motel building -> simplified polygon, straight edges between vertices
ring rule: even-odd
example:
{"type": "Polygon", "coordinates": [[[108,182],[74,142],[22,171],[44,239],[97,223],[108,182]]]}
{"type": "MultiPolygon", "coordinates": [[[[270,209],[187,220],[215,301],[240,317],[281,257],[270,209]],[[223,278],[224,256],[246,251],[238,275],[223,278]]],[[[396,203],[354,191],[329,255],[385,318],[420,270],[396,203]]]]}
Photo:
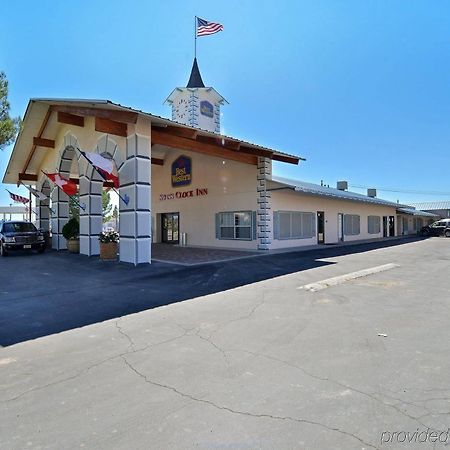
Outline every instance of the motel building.
{"type": "MultiPolygon", "coordinates": [[[[102,229],[102,211],[101,192],[109,186],[78,151],[96,152],[113,161],[120,183],[119,194],[129,202],[119,201],[120,261],[134,264],[151,263],[152,243],[176,244],[186,243],[188,247],[204,247],[260,251],[381,238],[402,234],[404,226],[397,223],[399,214],[411,218],[410,211],[402,213],[398,209],[408,207],[377,198],[374,189],[366,195],[349,192],[344,181],[334,188],[281,178],[272,173],[272,160],[297,165],[303,158],[220,134],[221,107],[227,102],[215,89],[204,85],[195,59],[187,87],[176,88],[166,100],[172,109],[172,120],[167,119],[104,100],[64,99],[30,99],[24,118],[23,128],[17,139],[3,179],[8,184],[30,184],[48,196],[47,200],[37,201],[38,226],[52,232],[52,248],[65,251],[66,243],[61,231],[69,216],[69,198],[63,191],[52,185],[44,174],[57,172],[78,184],[79,202],[86,207],[80,210],[80,253],[91,257],[99,254],[98,236],[102,229]]],[[[430,221],[418,213],[417,218],[430,221]]]]}

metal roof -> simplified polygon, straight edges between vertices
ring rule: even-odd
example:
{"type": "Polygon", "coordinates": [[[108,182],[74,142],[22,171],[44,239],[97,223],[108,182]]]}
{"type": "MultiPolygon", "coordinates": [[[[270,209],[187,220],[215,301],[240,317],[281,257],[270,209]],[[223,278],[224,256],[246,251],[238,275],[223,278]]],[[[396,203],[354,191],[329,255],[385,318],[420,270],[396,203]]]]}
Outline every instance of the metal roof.
{"type": "Polygon", "coordinates": [[[398,207],[397,212],[410,215],[417,216],[428,217],[432,218],[439,217],[438,215],[428,212],[412,208],[399,208],[398,207]]]}
{"type": "Polygon", "coordinates": [[[416,209],[425,210],[450,210],[450,200],[448,201],[441,201],[427,202],[411,203],[411,206],[415,207],[416,209]]]}
{"type": "Polygon", "coordinates": [[[377,198],[368,197],[362,194],[352,192],[348,191],[344,191],[303,181],[289,179],[283,177],[273,176],[271,182],[293,189],[297,192],[343,200],[347,200],[373,204],[393,207],[397,208],[407,206],[389,201],[377,198]]]}

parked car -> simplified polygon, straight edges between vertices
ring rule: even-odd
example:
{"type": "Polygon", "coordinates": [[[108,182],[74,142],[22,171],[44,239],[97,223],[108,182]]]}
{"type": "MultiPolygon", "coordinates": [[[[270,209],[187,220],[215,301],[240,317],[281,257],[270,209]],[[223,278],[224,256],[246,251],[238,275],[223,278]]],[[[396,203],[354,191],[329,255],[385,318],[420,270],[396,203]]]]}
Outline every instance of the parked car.
{"type": "Polygon", "coordinates": [[[7,256],[10,251],[23,250],[36,250],[40,253],[44,252],[46,246],[44,233],[42,230],[38,230],[32,223],[24,221],[4,221],[0,223],[0,256],[7,256]]]}
{"type": "Polygon", "coordinates": [[[442,219],[438,221],[426,226],[422,227],[420,234],[423,236],[441,236],[450,237],[450,219],[442,219]]]}

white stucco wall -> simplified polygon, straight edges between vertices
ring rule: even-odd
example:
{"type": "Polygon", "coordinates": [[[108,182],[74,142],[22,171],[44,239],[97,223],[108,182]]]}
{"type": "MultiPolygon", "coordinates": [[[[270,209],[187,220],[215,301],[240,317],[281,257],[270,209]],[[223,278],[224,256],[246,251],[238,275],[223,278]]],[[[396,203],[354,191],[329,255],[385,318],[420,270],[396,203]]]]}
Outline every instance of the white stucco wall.
{"type": "Polygon", "coordinates": [[[160,234],[156,232],[160,226],[158,214],[168,212],[179,212],[180,216],[179,233],[187,233],[187,241],[189,246],[201,246],[246,249],[256,249],[257,240],[222,240],[216,239],[215,228],[215,214],[219,212],[236,211],[256,211],[257,207],[257,169],[256,165],[251,165],[186,151],[173,150],[169,150],[163,166],[152,165],[152,201],[153,205],[152,218],[154,242],[160,241],[160,234]],[[190,157],[192,161],[192,182],[189,186],[172,187],[171,180],[171,165],[181,154],[190,157]],[[207,195],[182,198],[177,198],[175,194],[207,188],[207,195]],[[161,200],[161,195],[172,195],[176,198],[161,200]]]}
{"type": "MultiPolygon", "coordinates": [[[[396,209],[393,207],[379,206],[350,201],[328,199],[318,196],[307,195],[293,192],[289,190],[284,191],[271,191],[272,197],[271,201],[272,211],[291,211],[312,212],[315,214],[319,211],[324,211],[325,215],[325,243],[338,243],[338,213],[360,215],[360,235],[344,236],[344,241],[352,241],[377,238],[383,237],[383,216],[396,216],[396,209]],[[380,216],[380,234],[368,234],[368,216],[380,216]]],[[[317,235],[312,238],[304,239],[287,239],[283,240],[273,239],[273,232],[271,249],[317,244],[317,235]]],[[[316,220],[316,231],[317,229],[317,218],[316,220]]]]}

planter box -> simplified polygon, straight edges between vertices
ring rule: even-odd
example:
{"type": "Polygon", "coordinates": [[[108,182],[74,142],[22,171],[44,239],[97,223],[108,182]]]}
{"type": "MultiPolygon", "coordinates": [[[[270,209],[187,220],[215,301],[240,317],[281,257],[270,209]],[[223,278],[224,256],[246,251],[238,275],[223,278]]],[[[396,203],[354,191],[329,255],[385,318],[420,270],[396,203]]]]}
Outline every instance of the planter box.
{"type": "Polygon", "coordinates": [[[104,243],[100,242],[100,259],[107,261],[113,261],[117,260],[118,244],[117,242],[104,243]]]}

